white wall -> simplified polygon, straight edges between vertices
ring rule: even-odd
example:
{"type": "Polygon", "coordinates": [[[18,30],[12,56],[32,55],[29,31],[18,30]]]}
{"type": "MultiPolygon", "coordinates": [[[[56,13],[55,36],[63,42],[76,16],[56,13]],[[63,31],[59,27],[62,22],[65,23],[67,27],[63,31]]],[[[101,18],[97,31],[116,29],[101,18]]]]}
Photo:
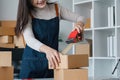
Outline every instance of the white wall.
{"type": "MultiPolygon", "coordinates": [[[[72,29],[72,22],[64,21],[62,19],[60,27],[60,35],[62,35],[62,39],[65,41],[67,38],[72,29]]],[[[61,0],[61,5],[66,8],[72,11],[72,0],[61,0]]]]}
{"type": "Polygon", "coordinates": [[[16,20],[17,11],[18,3],[19,0],[0,0],[0,20],[16,20]]]}

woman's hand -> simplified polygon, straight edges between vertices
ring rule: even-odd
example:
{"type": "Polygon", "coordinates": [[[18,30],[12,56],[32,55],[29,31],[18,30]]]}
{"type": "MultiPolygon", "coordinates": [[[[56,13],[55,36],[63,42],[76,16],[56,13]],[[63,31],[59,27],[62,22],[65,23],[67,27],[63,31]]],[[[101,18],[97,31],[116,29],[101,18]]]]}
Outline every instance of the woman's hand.
{"type": "Polygon", "coordinates": [[[45,53],[49,63],[50,68],[54,68],[58,67],[59,63],[60,63],[60,59],[59,52],[56,50],[45,45],[43,45],[40,47],[40,51],[41,51],[45,53]]]}
{"type": "Polygon", "coordinates": [[[77,29],[76,30],[80,33],[83,32],[84,28],[84,23],[83,23],[79,21],[80,22],[75,23],[74,26],[73,30],[77,29]]]}

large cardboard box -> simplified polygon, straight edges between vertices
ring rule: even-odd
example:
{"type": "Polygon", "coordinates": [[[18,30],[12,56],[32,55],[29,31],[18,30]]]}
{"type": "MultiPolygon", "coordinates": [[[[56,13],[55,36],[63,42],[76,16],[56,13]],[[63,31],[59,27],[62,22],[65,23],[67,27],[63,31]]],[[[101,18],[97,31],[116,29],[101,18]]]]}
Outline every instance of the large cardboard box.
{"type": "MultiPolygon", "coordinates": [[[[12,66],[12,52],[10,51],[0,51],[0,67],[8,67],[12,66]]],[[[1,80],[1,79],[0,78],[0,80],[1,80]]]]}
{"type": "MultiPolygon", "coordinates": [[[[60,62],[58,67],[55,68],[58,69],[69,69],[74,68],[87,67],[88,65],[88,54],[82,54],[68,55],[61,55],[63,54],[60,55],[61,63],[60,62]]],[[[54,69],[50,66],[49,64],[49,69],[54,69]]]]}
{"type": "Polygon", "coordinates": [[[0,43],[0,48],[15,48],[15,44],[4,43],[0,43]]]}
{"type": "Polygon", "coordinates": [[[15,28],[13,27],[0,27],[0,36],[8,36],[9,35],[14,36],[15,34],[15,28]]]}
{"type": "Polygon", "coordinates": [[[15,27],[16,25],[16,21],[14,20],[3,20],[5,21],[0,21],[0,26],[2,26],[5,27],[3,26],[8,27],[15,27]]]}
{"type": "Polygon", "coordinates": [[[14,70],[13,67],[0,67],[0,80],[15,80],[13,78],[13,74],[14,70]]]}
{"type": "Polygon", "coordinates": [[[55,69],[54,72],[54,80],[88,80],[88,69],[55,69]]]}

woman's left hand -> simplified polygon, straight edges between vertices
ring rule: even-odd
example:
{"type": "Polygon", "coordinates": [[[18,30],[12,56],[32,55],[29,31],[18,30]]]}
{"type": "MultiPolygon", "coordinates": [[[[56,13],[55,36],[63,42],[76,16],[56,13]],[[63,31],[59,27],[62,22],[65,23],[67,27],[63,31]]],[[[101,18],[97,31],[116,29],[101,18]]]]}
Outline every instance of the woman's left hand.
{"type": "Polygon", "coordinates": [[[79,21],[80,22],[75,23],[74,26],[73,30],[77,29],[76,30],[80,33],[83,32],[84,28],[84,23],[83,23],[79,21]]]}

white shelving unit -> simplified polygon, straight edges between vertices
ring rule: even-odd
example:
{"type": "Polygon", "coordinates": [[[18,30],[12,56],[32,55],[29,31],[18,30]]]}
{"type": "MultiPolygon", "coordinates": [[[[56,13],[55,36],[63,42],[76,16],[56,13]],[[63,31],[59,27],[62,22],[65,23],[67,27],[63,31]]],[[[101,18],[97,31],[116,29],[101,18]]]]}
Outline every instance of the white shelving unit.
{"type": "Polygon", "coordinates": [[[117,62],[120,57],[120,0],[73,0],[73,11],[76,13],[80,14],[80,15],[91,19],[91,24],[89,29],[85,29],[85,33],[84,34],[85,38],[92,39],[92,57],[89,58],[89,80],[102,80],[102,79],[114,77],[115,78],[120,77],[120,63],[114,74],[112,74],[112,72],[117,62]]]}

